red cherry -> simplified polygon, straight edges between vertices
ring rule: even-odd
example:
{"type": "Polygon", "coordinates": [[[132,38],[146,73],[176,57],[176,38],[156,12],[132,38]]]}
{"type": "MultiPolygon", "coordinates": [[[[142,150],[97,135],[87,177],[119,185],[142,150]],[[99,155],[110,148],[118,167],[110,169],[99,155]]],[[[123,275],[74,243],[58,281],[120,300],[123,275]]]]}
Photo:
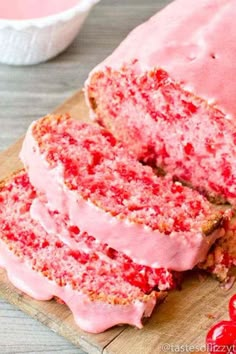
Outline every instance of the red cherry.
{"type": "Polygon", "coordinates": [[[191,155],[194,154],[194,148],[192,144],[191,143],[188,143],[184,146],[184,150],[187,155],[191,155]]]}
{"type": "Polygon", "coordinates": [[[212,354],[223,354],[236,353],[236,323],[231,321],[221,321],[212,327],[209,331],[207,335],[206,340],[207,350],[212,354]]]}
{"type": "Polygon", "coordinates": [[[229,303],[229,314],[232,321],[236,321],[236,294],[232,296],[229,303]]]}
{"type": "Polygon", "coordinates": [[[171,192],[174,193],[181,193],[183,190],[183,186],[181,184],[177,183],[173,183],[172,187],[171,188],[171,192]]]}

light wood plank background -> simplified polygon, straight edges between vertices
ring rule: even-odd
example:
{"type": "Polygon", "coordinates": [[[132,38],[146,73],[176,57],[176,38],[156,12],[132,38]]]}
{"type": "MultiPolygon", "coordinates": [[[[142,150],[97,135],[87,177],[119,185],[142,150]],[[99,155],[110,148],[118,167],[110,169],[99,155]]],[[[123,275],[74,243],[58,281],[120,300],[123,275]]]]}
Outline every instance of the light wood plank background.
{"type": "MultiPolygon", "coordinates": [[[[51,111],[75,91],[82,87],[89,71],[115,48],[131,29],[149,17],[171,0],[102,0],[92,11],[79,35],[69,49],[58,57],[46,63],[29,67],[15,67],[0,65],[0,151],[5,149],[22,135],[23,135],[31,121],[51,111]]],[[[0,354],[11,353],[57,353],[83,354],[81,351],[36,321],[28,317],[18,310],[0,299],[0,354]]],[[[136,354],[134,353],[122,353],[122,347],[118,353],[127,354],[136,354]]]]}

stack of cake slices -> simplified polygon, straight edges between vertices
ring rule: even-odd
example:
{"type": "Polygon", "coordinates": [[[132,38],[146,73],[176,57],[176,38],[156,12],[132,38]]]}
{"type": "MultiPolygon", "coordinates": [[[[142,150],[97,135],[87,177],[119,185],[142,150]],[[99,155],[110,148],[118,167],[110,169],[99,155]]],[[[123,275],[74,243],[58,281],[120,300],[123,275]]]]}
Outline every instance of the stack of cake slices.
{"type": "MultiPolygon", "coordinates": [[[[157,302],[163,299],[170,290],[178,286],[185,271],[195,268],[205,269],[222,281],[229,281],[231,267],[236,264],[235,223],[230,222],[232,211],[230,206],[212,204],[209,200],[230,202],[234,207],[236,194],[235,185],[235,124],[230,114],[236,106],[224,89],[214,91],[224,71],[226,78],[229,73],[228,67],[222,69],[217,50],[230,57],[231,50],[217,46],[214,33],[224,33],[220,28],[227,26],[229,39],[236,35],[232,30],[232,17],[236,10],[234,1],[200,0],[196,3],[188,0],[178,0],[134,31],[117,50],[114,54],[92,72],[86,85],[86,95],[93,116],[101,126],[74,120],[67,115],[56,116],[50,115],[32,123],[27,132],[20,155],[25,168],[0,185],[0,266],[6,269],[9,278],[15,286],[36,299],[45,300],[57,297],[69,306],[76,322],[83,330],[97,333],[115,325],[125,323],[142,328],[142,318],[150,316],[157,302]],[[209,104],[206,93],[217,99],[216,105],[209,104]],[[203,69],[209,73],[203,80],[200,73],[203,69]],[[191,86],[196,92],[188,91],[187,85],[191,86]],[[161,175],[156,171],[165,171],[161,175]]],[[[230,93],[234,89],[231,79],[230,93]]]]}
{"type": "Polygon", "coordinates": [[[20,155],[26,168],[1,185],[0,196],[0,266],[6,269],[9,278],[15,286],[36,299],[46,300],[55,296],[67,304],[73,313],[76,323],[84,330],[97,333],[117,324],[127,323],[138,327],[142,326],[142,318],[151,314],[157,301],[163,299],[167,292],[179,285],[182,273],[197,266],[206,260],[215,244],[224,238],[231,211],[216,207],[198,192],[166,177],[158,177],[151,167],[143,165],[106,130],[98,126],[73,120],[68,115],[60,116],[50,115],[32,123],[26,135],[20,155]]]}

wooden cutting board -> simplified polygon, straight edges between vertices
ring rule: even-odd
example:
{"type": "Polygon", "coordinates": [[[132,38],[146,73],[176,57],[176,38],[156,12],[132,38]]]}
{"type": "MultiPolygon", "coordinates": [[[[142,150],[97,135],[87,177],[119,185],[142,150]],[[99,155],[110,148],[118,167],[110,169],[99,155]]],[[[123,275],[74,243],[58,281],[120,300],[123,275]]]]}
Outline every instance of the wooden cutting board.
{"type": "MultiPolygon", "coordinates": [[[[71,313],[67,307],[54,301],[35,301],[13,287],[8,281],[5,271],[0,270],[0,296],[23,311],[44,324],[90,354],[100,353],[111,354],[148,354],[181,352],[182,353],[203,352],[207,329],[216,321],[228,318],[227,309],[229,299],[235,291],[235,287],[227,292],[220,287],[217,281],[208,277],[202,279],[196,274],[188,274],[181,291],[175,291],[170,294],[165,302],[159,305],[150,319],[146,321],[144,328],[140,330],[127,326],[119,326],[97,335],[89,334],[82,331],[75,325],[71,313]]],[[[22,167],[18,157],[22,139],[0,154],[0,180],[7,177],[13,172],[22,167]]],[[[88,113],[81,90],[55,110],[56,113],[62,113],[69,112],[74,118],[88,120],[88,113]]]]}

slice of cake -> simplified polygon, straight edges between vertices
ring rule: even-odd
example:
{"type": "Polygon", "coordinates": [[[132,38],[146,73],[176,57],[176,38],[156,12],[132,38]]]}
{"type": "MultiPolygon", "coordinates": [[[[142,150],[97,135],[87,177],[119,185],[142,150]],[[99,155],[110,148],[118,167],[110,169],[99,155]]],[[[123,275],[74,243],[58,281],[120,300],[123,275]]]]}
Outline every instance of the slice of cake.
{"type": "MultiPolygon", "coordinates": [[[[142,328],[141,318],[150,316],[157,301],[166,295],[162,292],[153,290],[166,279],[169,283],[168,287],[173,287],[172,274],[165,270],[154,271],[149,268],[136,265],[128,258],[106,246],[97,245],[92,237],[82,233],[77,242],[77,251],[71,249],[54,234],[47,234],[40,224],[31,218],[30,213],[31,205],[35,197],[35,191],[31,185],[25,172],[21,172],[10,180],[0,185],[0,266],[6,269],[10,281],[19,289],[38,300],[48,300],[55,296],[64,301],[72,311],[75,321],[83,330],[96,333],[103,331],[112,326],[125,323],[142,328]]],[[[71,226],[68,231],[72,234],[77,234],[80,232],[71,226]]]]}
{"type": "MultiPolygon", "coordinates": [[[[83,232],[87,232],[101,242],[127,255],[136,263],[149,266],[153,268],[164,268],[177,271],[191,269],[198,263],[204,260],[209,249],[216,240],[225,234],[224,225],[229,213],[216,209],[202,195],[167,178],[161,178],[156,176],[151,168],[140,163],[122,146],[118,144],[113,136],[102,128],[70,119],[69,116],[48,116],[32,124],[26,135],[21,153],[21,158],[28,172],[31,183],[47,199],[49,210],[58,212],[68,218],[71,224],[76,226],[83,232]]],[[[34,218],[44,212],[39,206],[34,212],[34,218]]]]}
{"type": "Polygon", "coordinates": [[[177,179],[193,186],[216,201],[228,201],[234,205],[236,204],[236,125],[235,121],[236,109],[236,85],[233,78],[236,72],[236,4],[235,0],[176,0],[145,23],[133,30],[114,53],[92,71],[86,85],[86,95],[92,114],[99,123],[108,129],[134,153],[136,157],[145,163],[158,167],[177,179]]]}
{"type": "Polygon", "coordinates": [[[74,251],[81,250],[87,253],[91,251],[96,252],[97,256],[102,259],[107,259],[117,265],[123,275],[124,279],[131,283],[132,285],[136,285],[146,293],[150,292],[154,289],[164,291],[179,287],[182,276],[178,273],[174,272],[173,273],[163,268],[153,268],[135,263],[127,256],[122,253],[117,251],[105,244],[100,243],[93,237],[87,234],[86,232],[82,233],[77,226],[71,224],[69,218],[57,212],[48,210],[47,205],[41,201],[38,197],[35,197],[30,208],[30,214],[33,220],[36,220],[44,229],[49,234],[57,235],[60,240],[67,245],[74,251]]]}
{"type": "MultiPolygon", "coordinates": [[[[87,236],[87,241],[92,243],[94,248],[98,251],[102,251],[103,255],[108,253],[114,260],[121,259],[122,263],[127,263],[132,265],[127,274],[123,272],[129,281],[130,273],[133,279],[135,274],[136,283],[144,291],[149,291],[155,287],[162,291],[169,290],[173,288],[180,288],[184,273],[172,272],[163,268],[153,268],[136,264],[128,257],[118,252],[111,248],[96,241],[94,237],[87,236]]],[[[209,251],[204,261],[197,264],[196,269],[198,269],[206,271],[215,277],[227,287],[231,285],[234,279],[232,270],[236,263],[236,220],[235,218],[230,221],[226,228],[225,236],[218,238],[209,251]]],[[[37,196],[33,201],[30,210],[31,217],[42,225],[47,232],[55,234],[72,249],[77,250],[82,245],[81,240],[81,235],[77,226],[71,226],[68,218],[54,211],[49,211],[47,201],[42,198],[37,196]]],[[[83,243],[86,250],[87,248],[87,243],[83,243]]],[[[86,234],[84,232],[83,240],[86,234]]]]}

